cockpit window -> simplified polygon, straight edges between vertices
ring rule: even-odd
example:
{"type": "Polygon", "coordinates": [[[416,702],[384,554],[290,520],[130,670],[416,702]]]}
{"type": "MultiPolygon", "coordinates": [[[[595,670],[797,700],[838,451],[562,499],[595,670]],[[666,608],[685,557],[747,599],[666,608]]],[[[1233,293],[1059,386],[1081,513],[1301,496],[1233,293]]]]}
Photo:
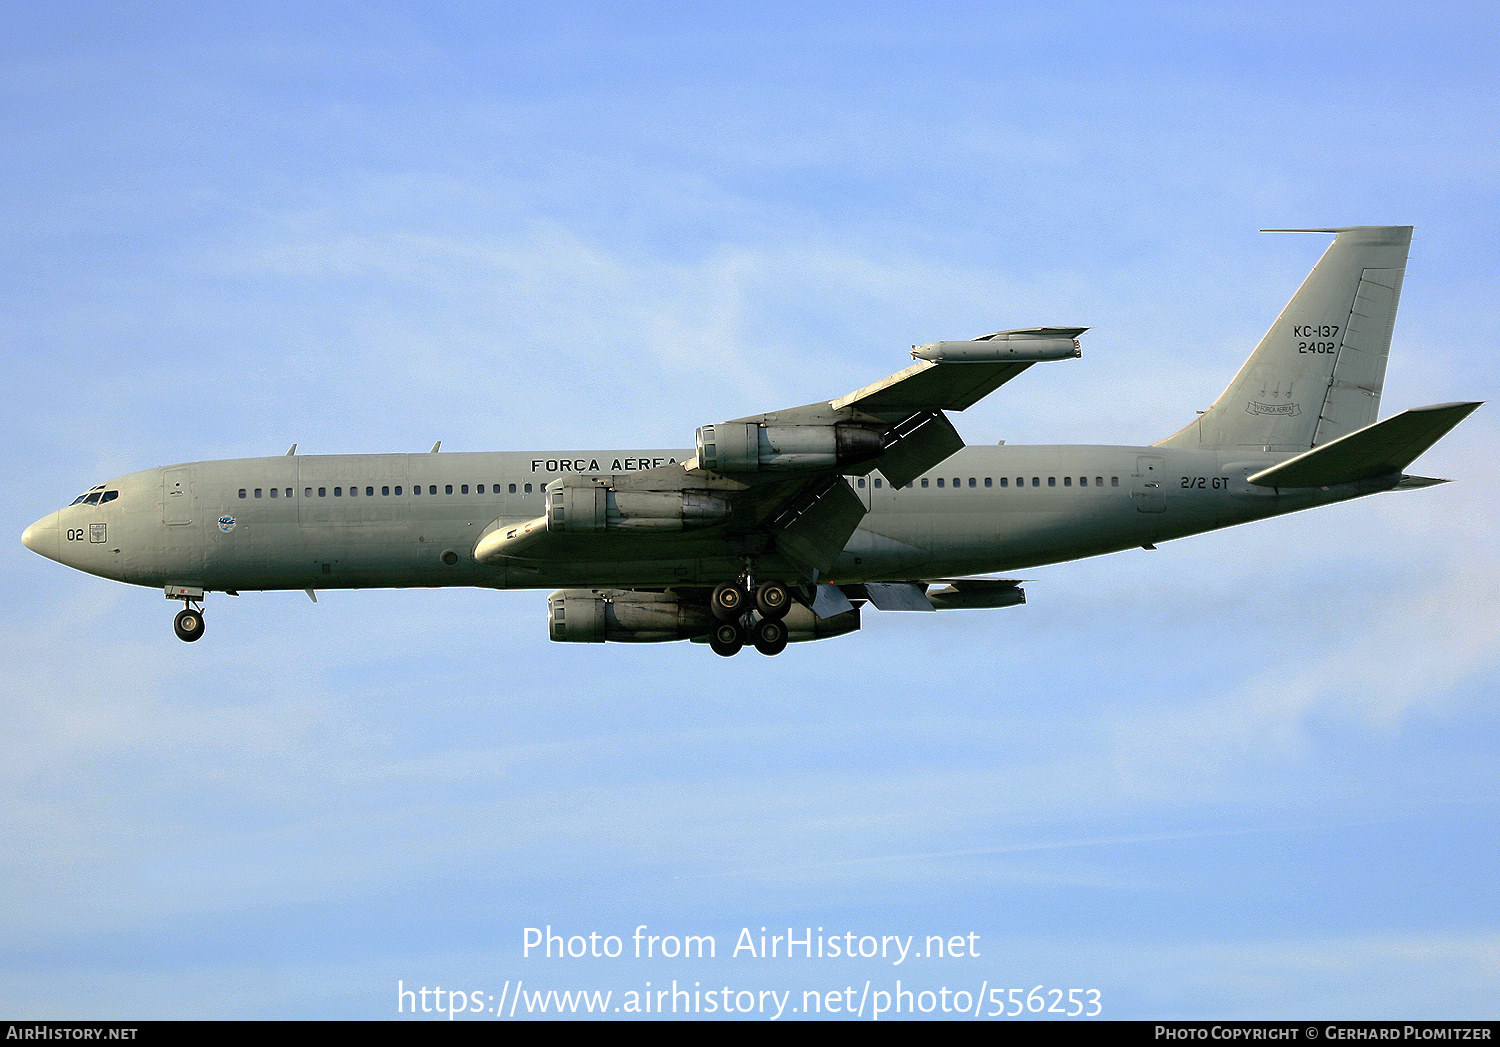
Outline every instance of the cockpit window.
{"type": "Polygon", "coordinates": [[[119,498],[119,491],[110,490],[112,491],[105,491],[101,497],[99,504],[103,504],[119,498]]]}
{"type": "MultiPolygon", "coordinates": [[[[68,506],[71,506],[86,502],[91,505],[99,504],[102,494],[106,494],[104,490],[105,484],[99,484],[74,499],[68,506]]],[[[107,496],[102,499],[106,501],[118,497],[118,491],[113,492],[107,492],[107,496]]]]}

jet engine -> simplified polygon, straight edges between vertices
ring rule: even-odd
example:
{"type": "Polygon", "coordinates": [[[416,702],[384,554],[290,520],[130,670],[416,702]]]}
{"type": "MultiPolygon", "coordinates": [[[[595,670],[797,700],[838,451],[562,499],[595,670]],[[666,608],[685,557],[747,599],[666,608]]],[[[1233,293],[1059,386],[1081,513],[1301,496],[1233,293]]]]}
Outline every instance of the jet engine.
{"type": "Polygon", "coordinates": [[[834,637],[857,631],[861,625],[860,608],[857,604],[849,610],[826,618],[817,618],[810,609],[801,604],[793,604],[783,621],[787,629],[789,642],[802,642],[834,637]]]}
{"type": "MultiPolygon", "coordinates": [[[[663,642],[706,637],[715,626],[722,624],[710,613],[707,603],[685,600],[673,593],[615,589],[573,589],[553,591],[548,600],[548,631],[552,641],[589,643],[620,642],[640,643],[663,642]]],[[[794,603],[782,620],[789,642],[802,642],[829,638],[857,631],[861,625],[859,607],[825,618],[817,618],[808,607],[794,603]]]]}
{"type": "Polygon", "coordinates": [[[546,528],[549,532],[594,533],[610,530],[655,531],[679,531],[709,526],[726,518],[730,512],[729,499],[703,491],[617,491],[601,486],[567,486],[555,482],[547,491],[546,528]]]}
{"type": "Polygon", "coordinates": [[[728,422],[700,427],[696,433],[696,447],[699,466],[714,472],[785,471],[826,468],[864,462],[879,456],[883,449],[881,434],[873,430],[853,424],[767,426],[752,422],[728,422]]]}
{"type": "Polygon", "coordinates": [[[553,641],[595,643],[610,641],[642,643],[676,641],[706,634],[715,622],[706,605],[684,601],[671,594],[613,589],[558,590],[549,596],[548,611],[549,636],[553,641]]]}

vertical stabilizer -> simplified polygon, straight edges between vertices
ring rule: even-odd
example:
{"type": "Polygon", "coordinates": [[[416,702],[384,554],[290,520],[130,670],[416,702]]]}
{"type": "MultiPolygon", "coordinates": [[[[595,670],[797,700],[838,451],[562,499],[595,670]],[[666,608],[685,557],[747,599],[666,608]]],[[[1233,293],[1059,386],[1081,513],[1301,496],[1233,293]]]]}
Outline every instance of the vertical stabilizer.
{"type": "Polygon", "coordinates": [[[1376,420],[1394,322],[1412,231],[1410,225],[1286,231],[1330,232],[1338,235],[1226,390],[1205,414],[1157,446],[1219,448],[1243,447],[1271,451],[1305,451],[1363,428],[1376,420]]]}

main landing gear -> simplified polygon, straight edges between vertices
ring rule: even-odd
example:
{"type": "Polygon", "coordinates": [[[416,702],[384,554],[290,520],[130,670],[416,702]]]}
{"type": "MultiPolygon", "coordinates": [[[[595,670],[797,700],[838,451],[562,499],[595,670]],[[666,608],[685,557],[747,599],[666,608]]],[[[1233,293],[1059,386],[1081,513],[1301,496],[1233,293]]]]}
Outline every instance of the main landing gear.
{"type": "Polygon", "coordinates": [[[174,630],[178,638],[185,642],[194,642],[202,637],[205,627],[202,605],[204,595],[202,589],[179,586],[167,586],[165,596],[170,600],[181,600],[184,608],[174,618],[174,630]]]}
{"type": "Polygon", "coordinates": [[[710,634],[708,643],[715,653],[727,657],[736,654],[749,642],[764,655],[775,655],[784,650],[788,642],[788,629],[782,620],[791,608],[792,598],[790,590],[784,583],[772,581],[752,586],[748,571],[744,582],[726,582],[715,588],[710,601],[710,609],[718,622],[710,634]]]}

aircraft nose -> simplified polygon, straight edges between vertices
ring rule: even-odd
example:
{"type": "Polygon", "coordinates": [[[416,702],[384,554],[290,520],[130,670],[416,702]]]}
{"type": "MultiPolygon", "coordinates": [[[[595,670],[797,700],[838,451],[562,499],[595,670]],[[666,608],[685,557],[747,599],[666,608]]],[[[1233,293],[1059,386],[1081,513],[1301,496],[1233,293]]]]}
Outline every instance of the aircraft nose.
{"type": "Polygon", "coordinates": [[[30,550],[50,559],[59,560],[59,513],[54,513],[34,523],[23,532],[22,542],[30,550]]]}

